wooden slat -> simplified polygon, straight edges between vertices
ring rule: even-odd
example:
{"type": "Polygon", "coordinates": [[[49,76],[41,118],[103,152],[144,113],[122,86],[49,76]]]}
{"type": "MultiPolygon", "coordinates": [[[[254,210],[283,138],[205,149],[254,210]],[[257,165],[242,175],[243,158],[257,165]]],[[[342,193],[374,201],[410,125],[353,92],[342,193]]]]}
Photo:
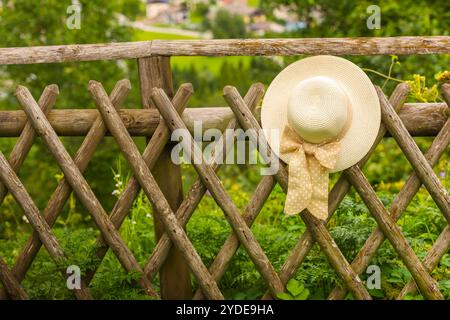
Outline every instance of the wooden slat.
{"type": "MultiPolygon", "coordinates": [[[[18,173],[20,168],[28,153],[32,146],[36,136],[35,132],[32,126],[29,122],[25,122],[25,125],[22,130],[19,138],[10,154],[8,161],[15,172],[18,173]]],[[[46,87],[43,92],[38,102],[39,105],[44,113],[47,114],[53,107],[56,101],[59,91],[58,86],[53,84],[46,87]]],[[[3,203],[4,198],[6,197],[7,191],[4,185],[0,182],[0,204],[3,203]]]]}
{"type": "MultiPolygon", "coordinates": [[[[423,263],[426,269],[431,273],[436,267],[442,258],[448,251],[450,247],[450,226],[447,225],[437,239],[433,246],[424,258],[423,263]]],[[[417,286],[414,279],[410,279],[404,287],[399,294],[396,299],[398,300],[402,300],[409,294],[413,294],[417,292],[417,286]]]]}
{"type": "MultiPolygon", "coordinates": [[[[61,247],[53,233],[31,198],[23,185],[9,164],[2,152],[0,150],[0,178],[13,196],[22,209],[30,224],[39,235],[41,241],[52,259],[66,280],[67,276],[65,267],[69,266],[68,262],[61,247]]],[[[92,299],[89,290],[83,281],[81,281],[81,289],[74,289],[74,293],[77,299],[92,299]]],[[[35,101],[35,108],[40,111],[39,107],[35,101]]]]}
{"type": "Polygon", "coordinates": [[[272,293],[276,294],[284,291],[284,288],[280,281],[276,272],[259,244],[253,234],[244,221],[238,209],[224,189],[222,184],[212,168],[204,158],[201,150],[192,137],[186,127],[181,118],[176,112],[168,98],[161,89],[155,88],[152,93],[152,99],[166,122],[167,126],[173,131],[179,129],[183,130],[186,134],[180,142],[185,152],[190,153],[193,165],[202,181],[207,188],[218,205],[225,214],[227,219],[249,256],[264,279],[272,293]]]}
{"type": "Polygon", "coordinates": [[[426,188],[449,223],[450,223],[450,196],[445,188],[441,183],[428,162],[413,139],[409,134],[406,128],[380,88],[376,87],[377,92],[380,100],[382,120],[385,125],[396,141],[410,163],[412,164],[415,171],[426,188]]]}
{"type": "MultiPolygon", "coordinates": [[[[399,114],[400,118],[411,135],[416,136],[434,136],[438,134],[443,125],[449,117],[450,113],[445,103],[407,103],[399,114]]],[[[48,114],[48,120],[56,132],[60,136],[85,136],[88,132],[99,115],[98,110],[90,109],[74,108],[76,109],[61,109],[51,110],[48,114]]],[[[201,121],[203,125],[201,129],[206,130],[213,128],[223,131],[228,123],[234,116],[231,110],[226,107],[202,107],[198,108],[189,108],[183,113],[182,118],[192,134],[194,127],[194,121],[201,121]]],[[[159,113],[154,109],[124,109],[119,112],[124,123],[129,132],[133,136],[151,136],[154,132],[160,121],[159,113]]],[[[1,109],[0,114],[0,136],[5,137],[16,137],[20,135],[27,120],[26,114],[20,110],[9,111],[1,109]]],[[[255,115],[259,121],[259,112],[255,115]]],[[[108,131],[106,135],[111,135],[108,131]]]]}
{"type": "Polygon", "coordinates": [[[450,36],[406,36],[401,37],[306,38],[278,39],[224,39],[202,40],[160,40],[103,44],[94,44],[47,46],[7,48],[0,48],[0,65],[47,63],[56,63],[80,61],[131,59],[153,56],[285,56],[309,54],[350,55],[380,55],[441,54],[450,53],[450,36]]]}
{"type": "Polygon", "coordinates": [[[154,206],[160,213],[160,217],[166,230],[174,243],[183,255],[203,289],[210,299],[223,299],[223,296],[198,255],[183,229],[179,224],[173,212],[133,141],[127,131],[118,114],[112,105],[101,84],[97,82],[91,82],[89,88],[90,92],[106,123],[108,128],[112,133],[133,171],[143,190],[154,206]]]}
{"type": "MultiPolygon", "coordinates": [[[[446,254],[450,247],[450,226],[448,223],[425,257],[423,263],[430,273],[432,272],[442,258],[444,254],[446,254]]],[[[433,143],[425,156],[432,166],[436,163],[443,152],[450,143],[450,121],[449,119],[433,143]]],[[[397,298],[398,299],[403,299],[407,294],[416,292],[417,288],[414,281],[410,280],[404,287],[397,298]]],[[[444,84],[441,89],[442,91],[442,95],[448,106],[450,107],[450,84],[444,84]]]]}
{"type": "MultiPolygon", "coordinates": [[[[307,229],[306,232],[302,235],[294,248],[286,260],[280,272],[281,279],[286,283],[294,274],[312,248],[315,242],[310,232],[307,229]]],[[[327,221],[328,221],[350,189],[350,184],[347,180],[344,175],[341,175],[329,194],[329,202],[328,207],[329,215],[327,221]]],[[[390,97],[390,101],[395,107],[396,111],[400,110],[409,93],[409,88],[407,84],[402,83],[397,86],[390,97]]],[[[375,149],[377,145],[383,138],[387,130],[382,123],[373,145],[365,157],[358,162],[357,166],[362,167],[369,158],[375,149]]],[[[268,299],[270,295],[266,294],[263,298],[268,299]]],[[[354,270],[359,274],[355,268],[354,270]]]]}
{"type": "MultiPolygon", "coordinates": [[[[307,230],[301,237],[280,271],[279,276],[285,285],[300,265],[315,242],[311,233],[307,230]]],[[[244,211],[244,218],[250,226],[259,213],[259,209],[270,194],[271,190],[270,186],[275,184],[275,179],[271,176],[265,176],[258,185],[253,195],[244,211]]],[[[222,247],[209,269],[211,273],[217,281],[220,280],[239,245],[235,236],[232,232],[222,247]]],[[[348,191],[350,186],[347,180],[342,176],[331,190],[329,197],[329,215],[333,213],[348,191]]],[[[390,100],[397,110],[402,106],[408,95],[408,85],[404,83],[398,85],[392,94],[390,100]]],[[[362,166],[369,157],[386,132],[385,126],[381,126],[375,143],[365,158],[360,161],[359,165],[362,166]]],[[[194,299],[202,299],[202,295],[201,290],[197,290],[194,299]]],[[[268,300],[271,293],[266,293],[263,298],[268,300]]]]}
{"type": "MultiPolygon", "coordinates": [[[[31,123],[27,122],[21,134],[10,155],[9,163],[13,171],[17,173],[22,165],[36,137],[36,134],[31,123]]],[[[49,85],[44,90],[39,100],[38,106],[45,115],[54,105],[59,92],[58,85],[49,85]]],[[[82,281],[80,290],[75,290],[75,296],[79,299],[92,299],[84,281],[82,281]]],[[[0,182],[0,204],[2,203],[8,191],[5,185],[0,182]]],[[[27,198],[26,190],[20,190],[22,191],[21,195],[26,203],[28,201],[28,205],[32,207],[34,205],[31,199],[27,198]]],[[[49,255],[56,261],[61,258],[65,259],[58,250],[57,250],[49,255]]],[[[1,288],[0,293],[0,299],[7,299],[7,292],[1,288]]],[[[33,232],[38,239],[48,236],[38,231],[33,232]]],[[[13,268],[12,274],[18,283],[22,280],[16,273],[13,268]]],[[[51,239],[57,243],[56,238],[51,239]]],[[[66,276],[64,270],[62,270],[64,276],[66,276]]],[[[41,223],[39,220],[35,223],[41,223]]],[[[14,293],[18,294],[19,292],[14,293]]]]}
{"type": "MultiPolygon", "coordinates": [[[[415,195],[419,190],[422,184],[416,173],[414,171],[407,180],[401,190],[394,199],[390,207],[389,212],[393,220],[397,221],[401,216],[415,195]]],[[[380,228],[376,228],[365,242],[352,263],[352,267],[356,272],[361,273],[366,269],[374,257],[378,249],[384,241],[385,237],[384,234],[380,228]]],[[[450,142],[450,120],[448,120],[436,138],[435,138],[425,156],[431,166],[435,166],[450,142]]],[[[442,253],[443,249],[448,247],[447,238],[446,234],[450,231],[447,226],[430,252],[429,258],[424,260],[425,267],[429,269],[429,263],[430,259],[436,260],[437,257],[442,257],[442,253]]],[[[346,293],[345,288],[337,287],[329,294],[329,299],[337,300],[345,298],[346,293]]],[[[446,92],[450,92],[450,90],[445,90],[448,86],[443,85],[443,96],[446,97],[446,92]]],[[[412,279],[412,285],[414,286],[414,282],[412,279]]],[[[411,284],[407,286],[412,287],[411,284]]]]}
{"type": "MultiPolygon", "coordinates": [[[[356,298],[370,300],[371,298],[370,294],[368,293],[358,275],[351,269],[349,264],[339,249],[326,228],[325,224],[314,217],[306,210],[299,215],[301,217],[327,257],[330,263],[348,287],[354,294],[356,298]]],[[[264,136],[257,134],[262,130],[258,123],[251,113],[243,100],[235,88],[227,85],[224,89],[224,98],[230,106],[239,122],[254,143],[258,143],[263,145],[265,150],[271,150],[264,136]]],[[[288,175],[286,170],[279,159],[271,152],[269,158],[264,151],[261,156],[265,157],[266,162],[273,164],[277,162],[279,169],[275,175],[276,179],[285,192],[287,193],[288,181],[288,175]]]]}
{"type": "MultiPolygon", "coordinates": [[[[132,207],[133,203],[141,189],[138,181],[135,176],[131,176],[110,214],[110,218],[115,227],[119,229],[132,207]]],[[[142,156],[148,167],[152,169],[167,142],[170,132],[163,120],[159,125],[144,151],[142,156]]],[[[182,84],[175,95],[173,101],[173,103],[178,112],[182,112],[186,106],[190,97],[193,93],[193,89],[191,84],[182,84]]],[[[98,237],[96,243],[97,250],[96,252],[96,256],[98,263],[92,268],[86,271],[86,282],[89,283],[92,279],[98,267],[108,251],[108,246],[102,237],[98,237]]],[[[149,274],[144,270],[150,281],[154,278],[147,275],[149,274]]]]}
{"type": "Polygon", "coordinates": [[[389,214],[362,172],[356,165],[345,171],[345,174],[359,194],[368,208],[370,212],[385,235],[389,240],[395,250],[412,275],[419,287],[422,293],[427,299],[438,300],[443,300],[444,298],[437,283],[429,274],[424,266],[415,254],[413,250],[405,238],[402,234],[400,229],[389,214]]]}
{"type": "MultiPolygon", "coordinates": [[[[11,152],[8,160],[14,172],[18,173],[27,155],[33,144],[36,137],[35,131],[30,123],[27,121],[18,140],[14,146],[11,152]]],[[[38,102],[38,103],[44,114],[47,114],[49,110],[53,108],[60,90],[57,85],[53,84],[52,85],[46,86],[38,102]]],[[[4,184],[0,182],[0,205],[3,203],[8,191],[4,184]]],[[[15,292],[10,292],[9,296],[13,299],[21,296],[19,287],[16,288],[15,292]],[[15,296],[11,296],[12,293],[15,296]]],[[[0,288],[0,300],[7,299],[8,294],[4,288],[0,288]]],[[[19,284],[22,279],[16,275],[14,278],[19,284]]],[[[39,242],[39,237],[37,233],[35,234],[39,242]]],[[[12,272],[14,277],[14,272],[12,272]]]]}
{"type": "MultiPolygon", "coordinates": [[[[177,210],[175,214],[182,226],[185,226],[200,202],[207,190],[199,177],[192,185],[185,198],[177,210]]],[[[147,261],[144,270],[147,276],[151,279],[153,279],[166,257],[171,245],[171,241],[167,234],[166,234],[161,236],[161,237],[154,249],[151,256],[147,261]]],[[[222,135],[212,150],[210,157],[212,160],[211,165],[214,170],[218,170],[220,166],[218,161],[224,159],[228,151],[227,146],[229,146],[233,143],[234,137],[231,135],[222,135]]],[[[262,83],[258,83],[251,86],[244,99],[253,111],[263,94],[264,90],[262,83]]],[[[233,130],[239,127],[235,119],[233,119],[228,124],[227,129],[233,130]]],[[[165,123],[164,121],[160,123],[165,123]]]]}
{"type": "MultiPolygon", "coordinates": [[[[188,265],[181,254],[175,246],[170,250],[168,258],[164,265],[160,270],[159,280],[161,297],[166,300],[184,300],[192,298],[192,291],[191,276],[188,265]]],[[[170,65],[170,57],[149,57],[138,59],[138,65],[142,107],[146,109],[150,109],[154,107],[150,98],[150,93],[153,87],[162,88],[171,99],[173,98],[173,84],[172,73],[170,65]]],[[[152,173],[162,192],[167,200],[173,211],[175,211],[182,201],[183,197],[181,169],[180,166],[173,163],[170,158],[172,146],[168,143],[161,153],[158,160],[152,169],[152,173]]],[[[157,240],[164,232],[164,228],[160,218],[160,213],[153,207],[154,218],[155,236],[157,240]]]]}
{"type": "MultiPolygon", "coordinates": [[[[274,176],[264,176],[258,184],[249,202],[243,212],[243,217],[247,225],[250,227],[262,209],[265,202],[270,195],[276,183],[274,176]]],[[[231,232],[210,266],[209,271],[216,281],[220,281],[227,269],[233,257],[240,245],[240,243],[235,233],[231,232]]],[[[195,300],[200,300],[205,298],[200,288],[196,292],[193,298],[195,300]]]]}
{"type": "Polygon", "coordinates": [[[103,208],[93,192],[89,185],[52,128],[27,88],[19,86],[16,91],[16,96],[23,107],[34,127],[54,157],[63,172],[65,177],[81,202],[91,215],[95,223],[100,230],[122,265],[127,271],[141,274],[139,282],[149,296],[159,297],[157,293],[153,288],[151,282],[147,280],[135,257],[126,245],[109,219],[108,215],[103,208]]]}
{"type": "MultiPolygon", "coordinates": [[[[105,126],[100,115],[99,115],[75,155],[74,160],[80,171],[84,172],[88,165],[96,149],[104,137],[106,130],[105,126]]],[[[52,227],[70,195],[72,190],[67,180],[64,177],[59,183],[49,200],[46,207],[43,212],[43,216],[50,227],[52,227]]],[[[34,232],[21,251],[17,259],[13,268],[13,273],[18,280],[22,281],[26,273],[40,249],[42,244],[37,233],[34,232]]],[[[111,94],[111,99],[116,108],[119,108],[127,96],[131,88],[131,83],[125,79],[117,82],[111,94]]],[[[5,292],[0,289],[0,299],[5,298],[5,292]]],[[[86,278],[86,283],[90,283],[86,278]]]]}
{"type": "Polygon", "coordinates": [[[27,300],[29,299],[27,294],[21,286],[20,284],[9,269],[5,261],[0,256],[0,282],[3,284],[4,288],[1,288],[7,292],[9,297],[14,300],[27,300]]]}

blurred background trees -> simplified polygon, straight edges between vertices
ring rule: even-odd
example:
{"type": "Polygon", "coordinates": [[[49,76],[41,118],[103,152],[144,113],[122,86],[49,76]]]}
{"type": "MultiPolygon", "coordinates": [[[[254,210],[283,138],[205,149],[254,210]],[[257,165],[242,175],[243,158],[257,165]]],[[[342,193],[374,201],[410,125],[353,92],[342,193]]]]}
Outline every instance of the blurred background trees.
{"type": "MultiPolygon", "coordinates": [[[[0,0],[0,47],[95,43],[160,39],[191,39],[201,37],[203,32],[208,32],[216,38],[266,37],[350,37],[375,36],[450,35],[450,2],[446,0],[359,1],[343,0],[234,0],[176,1],[181,11],[171,11],[170,1],[161,1],[171,16],[152,11],[152,1],[134,0],[0,0]],[[82,8],[80,29],[67,28],[68,7],[78,3],[82,8]],[[381,10],[381,28],[370,30],[366,23],[369,15],[366,8],[377,4],[381,10]],[[145,22],[149,13],[162,21],[150,25],[150,29],[131,25],[134,21],[145,22]],[[181,33],[161,32],[178,27],[181,33]]],[[[0,111],[21,109],[14,97],[14,89],[19,84],[27,86],[37,100],[45,85],[57,83],[61,91],[55,108],[95,108],[87,90],[89,80],[94,79],[102,82],[107,90],[111,90],[117,80],[129,78],[133,87],[124,107],[140,108],[139,86],[136,60],[6,66],[0,66],[0,111]]],[[[243,94],[252,83],[258,81],[268,85],[280,70],[300,57],[172,57],[175,86],[185,82],[193,82],[195,93],[189,106],[224,106],[221,89],[228,84],[235,85],[243,94]]],[[[440,101],[438,90],[441,83],[450,80],[450,55],[424,55],[420,56],[376,56],[346,57],[364,69],[375,84],[384,86],[384,91],[389,94],[398,81],[411,80],[414,86],[410,101],[440,101]],[[395,79],[387,81],[386,74],[395,79]]],[[[276,187],[253,229],[273,262],[279,268],[304,226],[296,218],[282,215],[284,194],[276,187]]],[[[121,158],[117,145],[107,138],[101,144],[89,166],[85,176],[106,209],[110,210],[130,173],[121,158]]],[[[365,174],[381,195],[384,203],[389,204],[411,170],[396,144],[387,139],[377,149],[371,161],[365,167],[365,174]]],[[[330,224],[331,232],[346,256],[351,259],[376,225],[357,195],[347,197],[330,224]]],[[[446,222],[426,192],[422,190],[415,198],[405,218],[399,223],[416,251],[423,255],[433,242],[446,222]]],[[[81,266],[92,261],[87,256],[97,232],[76,198],[72,196],[54,230],[70,255],[77,258],[81,266]]],[[[61,176],[59,168],[41,141],[37,139],[20,173],[21,179],[39,207],[43,208],[61,176]]],[[[188,227],[188,232],[203,259],[209,263],[230,231],[219,208],[206,196],[188,227]]],[[[150,205],[144,196],[140,196],[121,230],[122,235],[142,263],[154,246],[150,205]]],[[[227,297],[245,299],[259,298],[265,290],[264,285],[247,256],[241,249],[221,284],[226,290],[227,297]]],[[[0,254],[11,264],[20,246],[31,230],[10,195],[0,209],[0,254]]],[[[105,263],[108,273],[101,269],[93,284],[97,298],[143,298],[139,291],[130,284],[130,278],[122,272],[115,258],[108,255],[105,263]]],[[[318,250],[314,249],[295,278],[309,288],[313,297],[323,298],[339,280],[318,250]]],[[[61,286],[52,265],[45,253],[39,257],[24,284],[33,297],[60,298],[69,296],[61,282],[61,286]]],[[[253,165],[245,170],[235,166],[225,166],[219,174],[225,186],[240,207],[244,207],[260,177],[253,165]]],[[[389,245],[384,244],[375,262],[383,267],[383,292],[377,292],[378,297],[394,298],[409,275],[389,245]]],[[[450,281],[448,277],[450,258],[448,253],[434,274],[450,299],[450,281]]],[[[448,151],[436,168],[446,188],[450,188],[448,151]]],[[[65,145],[73,155],[83,137],[62,137],[65,145]]],[[[17,139],[0,137],[0,150],[8,155],[17,139]]],[[[192,168],[183,166],[183,180],[186,187],[196,177],[192,168]]],[[[429,145],[429,139],[417,139],[423,150],[429,145]]],[[[141,148],[145,141],[139,137],[136,141],[141,148]]]]}

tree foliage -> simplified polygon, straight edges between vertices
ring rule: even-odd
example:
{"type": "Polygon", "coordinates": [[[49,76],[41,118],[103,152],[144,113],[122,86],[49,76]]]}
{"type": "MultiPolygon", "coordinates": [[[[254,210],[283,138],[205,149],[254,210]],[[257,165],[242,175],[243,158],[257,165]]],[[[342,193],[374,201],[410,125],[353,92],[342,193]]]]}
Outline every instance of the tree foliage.
{"type": "MultiPolygon", "coordinates": [[[[81,20],[80,29],[71,29],[67,27],[67,20],[73,12],[67,10],[74,1],[62,0],[0,0],[0,47],[18,47],[69,44],[101,43],[125,41],[131,41],[133,30],[119,24],[118,13],[133,19],[141,12],[143,3],[139,0],[121,0],[117,1],[103,0],[80,0],[81,8],[81,20]]],[[[20,84],[29,88],[36,99],[38,99],[44,87],[55,82],[59,87],[60,91],[55,108],[65,108],[70,107],[86,108],[95,107],[86,87],[91,79],[101,81],[109,92],[117,80],[137,77],[136,61],[97,61],[95,62],[19,65],[0,67],[0,93],[1,109],[20,109],[14,95],[15,87],[20,84]]],[[[32,149],[21,171],[21,177],[39,207],[44,205],[57,182],[55,177],[60,171],[48,151],[38,139],[32,149]]],[[[107,148],[99,149],[87,172],[88,179],[96,180],[90,184],[101,200],[114,201],[110,193],[113,187],[110,168],[117,156],[117,148],[115,144],[107,148]]],[[[73,154],[83,138],[63,138],[66,147],[73,154]]],[[[7,155],[14,143],[14,139],[1,139],[0,148],[7,155]]],[[[135,87],[126,103],[138,102],[139,90],[135,87]]]]}
{"type": "MultiPolygon", "coordinates": [[[[5,0],[0,2],[0,47],[40,46],[45,45],[76,44],[129,41],[133,31],[118,24],[118,14],[120,13],[133,19],[141,12],[141,0],[121,0],[117,1],[101,0],[92,1],[86,0],[77,1],[81,6],[81,21],[79,29],[70,29],[66,23],[72,12],[67,12],[73,1],[63,0],[44,0],[40,1],[20,0],[5,0]]],[[[38,94],[46,84],[55,83],[60,87],[61,95],[58,102],[86,104],[89,99],[86,88],[87,84],[90,79],[100,80],[110,88],[115,80],[126,74],[127,69],[125,65],[112,61],[104,62],[80,63],[69,63],[48,65],[44,64],[11,66],[2,69],[2,80],[9,80],[3,84],[3,90],[9,90],[8,94],[9,100],[13,100],[12,92],[17,83],[24,84],[31,89],[34,94],[38,94]]]]}
{"type": "MultiPolygon", "coordinates": [[[[337,1],[333,0],[261,0],[261,6],[269,16],[276,8],[285,7],[292,13],[296,14],[299,20],[306,22],[306,28],[283,35],[289,37],[330,37],[409,36],[450,35],[450,2],[445,0],[435,0],[431,1],[421,0],[390,0],[380,1],[364,0],[360,1],[346,0],[337,1]],[[367,8],[372,5],[376,5],[380,7],[381,29],[368,29],[367,20],[372,14],[367,8]]],[[[393,69],[393,76],[402,78],[416,74],[426,75],[428,79],[432,79],[435,73],[448,69],[450,62],[448,55],[425,55],[423,56],[413,56],[401,57],[402,67],[393,69]]],[[[384,56],[366,57],[351,57],[351,59],[365,67],[374,69],[380,72],[387,73],[389,65],[389,57],[384,56]]]]}
{"type": "Polygon", "coordinates": [[[216,15],[214,22],[212,24],[212,31],[215,38],[244,38],[246,35],[246,29],[244,21],[242,16],[232,14],[224,10],[219,10],[216,15]]]}

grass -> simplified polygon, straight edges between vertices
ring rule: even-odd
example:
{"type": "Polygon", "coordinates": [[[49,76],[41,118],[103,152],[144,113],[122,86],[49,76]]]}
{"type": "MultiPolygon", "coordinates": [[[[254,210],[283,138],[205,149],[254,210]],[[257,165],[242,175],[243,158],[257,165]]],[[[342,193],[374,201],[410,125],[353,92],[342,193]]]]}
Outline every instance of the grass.
{"type": "MultiPolygon", "coordinates": [[[[251,229],[275,268],[279,270],[305,228],[300,217],[283,215],[284,194],[278,185],[269,197],[251,229]]],[[[351,192],[344,200],[328,225],[331,234],[347,259],[351,262],[376,225],[359,197],[351,192]]],[[[187,226],[187,234],[206,265],[210,265],[231,230],[222,212],[210,196],[205,196],[187,226]]],[[[422,190],[413,200],[409,208],[399,222],[399,226],[419,257],[423,257],[434,242],[446,223],[426,191],[422,190]]],[[[325,299],[332,288],[342,283],[318,248],[314,246],[293,278],[289,292],[291,296],[278,298],[289,299],[325,299]]],[[[97,259],[93,258],[94,241],[100,232],[90,222],[82,222],[78,219],[59,218],[53,229],[71,263],[79,266],[82,272],[97,264],[97,259]]],[[[156,244],[152,208],[145,196],[141,192],[120,229],[121,236],[132,251],[141,265],[145,263],[156,244]]],[[[135,281],[137,275],[124,272],[114,255],[108,252],[90,286],[95,299],[147,299],[135,281]]],[[[245,251],[241,247],[236,253],[220,283],[221,289],[227,299],[258,299],[265,293],[266,286],[245,251]]],[[[22,284],[32,299],[73,299],[72,295],[65,287],[64,282],[45,250],[41,250],[22,284]]],[[[381,267],[381,290],[369,292],[377,299],[394,299],[411,276],[387,240],[380,248],[371,263],[381,267]]],[[[260,179],[257,167],[253,166],[244,171],[236,166],[224,166],[218,174],[232,199],[241,210],[246,206],[254,189],[254,183],[260,179]]],[[[0,254],[11,267],[31,231],[26,221],[19,221],[21,228],[11,227],[12,234],[0,240],[0,254]]],[[[445,298],[450,299],[450,255],[446,254],[432,275],[439,282],[445,298]]],[[[114,172],[117,193],[122,192],[126,182],[127,172],[123,172],[120,168],[114,172]]],[[[386,184],[378,194],[388,207],[394,197],[395,184],[389,189],[386,184]]],[[[185,192],[195,177],[194,169],[183,164],[183,179],[185,192]]],[[[412,295],[407,299],[421,299],[421,295],[412,295]]],[[[364,282],[368,276],[364,271],[361,276],[364,282]]],[[[448,177],[444,177],[444,185],[448,186],[448,177]]],[[[154,283],[158,289],[158,279],[154,283]]]]}
{"type": "Polygon", "coordinates": [[[135,41],[144,41],[161,39],[162,40],[188,40],[197,39],[189,36],[166,33],[163,33],[151,32],[135,29],[135,31],[132,40],[135,41]]]}

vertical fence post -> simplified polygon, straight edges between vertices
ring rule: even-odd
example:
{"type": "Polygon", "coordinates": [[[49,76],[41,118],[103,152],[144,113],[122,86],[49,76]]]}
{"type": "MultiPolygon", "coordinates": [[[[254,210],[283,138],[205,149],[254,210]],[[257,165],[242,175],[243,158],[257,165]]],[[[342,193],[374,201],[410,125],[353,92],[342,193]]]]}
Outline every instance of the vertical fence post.
{"type": "MultiPolygon", "coordinates": [[[[164,299],[192,299],[192,289],[190,271],[187,264],[178,250],[173,246],[164,264],[160,270],[161,297],[164,299]]],[[[147,57],[138,59],[138,64],[142,104],[143,108],[153,108],[155,107],[151,101],[150,95],[152,87],[158,87],[163,89],[169,97],[173,97],[173,89],[172,74],[170,64],[170,57],[147,57]]],[[[173,210],[177,209],[183,198],[181,173],[180,167],[172,162],[170,156],[170,146],[166,146],[164,151],[161,154],[152,172],[161,189],[173,210]]],[[[158,213],[154,209],[155,217],[155,231],[157,240],[163,233],[163,227],[158,217],[158,213]]]]}

